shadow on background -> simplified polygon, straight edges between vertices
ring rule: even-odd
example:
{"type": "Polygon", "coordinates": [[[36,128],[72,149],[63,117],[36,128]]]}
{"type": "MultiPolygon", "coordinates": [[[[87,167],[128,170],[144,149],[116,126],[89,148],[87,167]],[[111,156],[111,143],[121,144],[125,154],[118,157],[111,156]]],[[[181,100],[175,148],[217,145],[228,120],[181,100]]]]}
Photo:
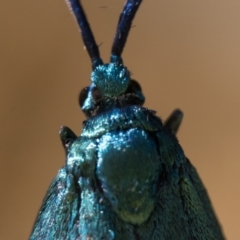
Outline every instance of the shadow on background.
{"type": "MultiPolygon", "coordinates": [[[[209,1],[205,0],[199,1],[161,1],[149,0],[143,2],[137,15],[123,55],[124,61],[133,74],[133,78],[137,79],[141,84],[147,100],[145,106],[158,111],[159,116],[165,119],[172,110],[177,107],[181,108],[185,114],[184,122],[178,136],[187,156],[198,170],[207,188],[227,239],[240,239],[239,219],[240,211],[239,207],[240,197],[239,183],[240,177],[239,119],[240,115],[239,105],[240,73],[240,17],[239,13],[240,1],[209,1]]],[[[58,135],[58,131],[61,125],[68,125],[79,135],[84,117],[78,106],[77,99],[80,90],[89,84],[91,67],[89,58],[84,48],[75,23],[63,0],[40,1],[17,0],[0,2],[0,27],[1,31],[0,46],[0,79],[1,83],[0,96],[1,111],[0,122],[0,181],[1,187],[0,210],[0,240],[27,239],[36,215],[50,182],[64,162],[64,153],[58,135]]],[[[104,60],[108,61],[111,46],[119,14],[123,6],[124,0],[84,0],[83,2],[98,43],[102,43],[100,50],[104,60]]]]}

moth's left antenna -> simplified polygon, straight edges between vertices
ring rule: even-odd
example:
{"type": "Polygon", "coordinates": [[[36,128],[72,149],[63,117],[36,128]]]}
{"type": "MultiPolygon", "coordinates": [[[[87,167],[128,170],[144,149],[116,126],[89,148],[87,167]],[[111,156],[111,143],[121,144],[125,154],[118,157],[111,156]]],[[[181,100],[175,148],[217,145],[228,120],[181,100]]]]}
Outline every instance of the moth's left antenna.
{"type": "Polygon", "coordinates": [[[112,53],[111,60],[111,62],[118,61],[119,57],[120,58],[128,36],[130,28],[131,28],[132,21],[142,1],[143,0],[128,0],[126,3],[122,12],[119,19],[117,30],[114,40],[111,53],[112,53]]]}
{"type": "Polygon", "coordinates": [[[103,64],[103,63],[100,57],[99,50],[89,24],[86,16],[82,6],[80,2],[80,0],[66,0],[67,3],[74,14],[80,29],[81,34],[86,48],[91,59],[92,63],[92,68],[95,69],[98,65],[103,64]]]}

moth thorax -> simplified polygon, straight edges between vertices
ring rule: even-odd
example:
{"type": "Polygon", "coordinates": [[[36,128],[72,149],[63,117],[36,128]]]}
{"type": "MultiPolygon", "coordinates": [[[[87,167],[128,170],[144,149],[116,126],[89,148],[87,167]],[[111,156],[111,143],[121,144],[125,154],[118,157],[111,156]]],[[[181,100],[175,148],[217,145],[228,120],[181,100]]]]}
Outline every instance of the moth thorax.
{"type": "Polygon", "coordinates": [[[95,68],[91,75],[91,80],[102,93],[107,96],[118,96],[125,92],[130,82],[130,75],[128,70],[122,64],[116,63],[110,63],[108,64],[100,65],[95,68]]]}

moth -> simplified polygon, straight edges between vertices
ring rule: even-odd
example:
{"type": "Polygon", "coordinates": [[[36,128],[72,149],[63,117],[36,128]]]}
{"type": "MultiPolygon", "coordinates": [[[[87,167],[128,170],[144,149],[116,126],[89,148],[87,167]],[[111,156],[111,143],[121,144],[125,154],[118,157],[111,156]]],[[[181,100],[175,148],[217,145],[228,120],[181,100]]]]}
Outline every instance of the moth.
{"type": "Polygon", "coordinates": [[[139,83],[131,78],[129,70],[124,66],[121,56],[134,17],[142,1],[138,0],[128,0],[120,16],[111,52],[110,63],[104,64],[100,57],[98,48],[81,4],[79,0],[68,0],[68,4],[76,18],[85,45],[92,62],[91,85],[80,92],[79,102],[82,110],[85,114],[87,119],[83,124],[82,133],[78,138],[68,127],[62,127],[60,131],[60,137],[66,153],[65,165],[61,168],[49,187],[35,222],[30,238],[32,240],[48,240],[52,239],[73,240],[173,240],[220,240],[224,238],[206,191],[195,169],[185,155],[175,136],[183,117],[183,113],[176,109],[164,123],[156,116],[155,112],[143,107],[144,97],[139,83]]]}

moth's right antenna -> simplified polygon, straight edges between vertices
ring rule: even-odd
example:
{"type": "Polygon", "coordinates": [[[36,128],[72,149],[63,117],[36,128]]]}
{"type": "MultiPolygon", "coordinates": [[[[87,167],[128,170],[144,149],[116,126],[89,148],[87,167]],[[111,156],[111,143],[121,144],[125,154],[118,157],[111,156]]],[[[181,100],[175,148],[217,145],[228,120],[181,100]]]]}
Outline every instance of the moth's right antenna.
{"type": "Polygon", "coordinates": [[[88,22],[82,6],[81,5],[80,0],[66,0],[67,3],[74,14],[80,29],[81,34],[86,48],[91,59],[93,69],[95,69],[98,65],[103,64],[102,60],[101,60],[98,47],[96,43],[92,32],[90,26],[88,22]]]}
{"type": "Polygon", "coordinates": [[[132,21],[142,1],[143,0],[128,0],[126,3],[122,12],[119,19],[117,30],[114,40],[111,53],[112,53],[111,60],[111,62],[119,61],[121,59],[121,55],[127,39],[129,31],[131,27],[132,21]]]}

